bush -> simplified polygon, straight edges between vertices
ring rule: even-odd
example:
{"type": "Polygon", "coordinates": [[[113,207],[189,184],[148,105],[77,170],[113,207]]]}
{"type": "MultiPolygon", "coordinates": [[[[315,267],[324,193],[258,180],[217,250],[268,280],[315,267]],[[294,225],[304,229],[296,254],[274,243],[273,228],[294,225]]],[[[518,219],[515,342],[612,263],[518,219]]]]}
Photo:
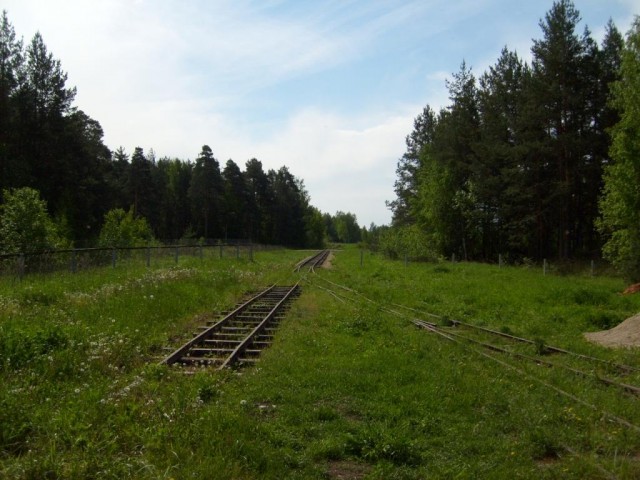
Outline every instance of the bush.
{"type": "Polygon", "coordinates": [[[40,252],[46,250],[64,248],[68,246],[68,242],[60,235],[56,226],[47,213],[46,202],[41,199],[38,190],[26,187],[21,189],[3,190],[4,204],[0,205],[0,253],[17,253],[40,252]]]}
{"type": "Polygon", "coordinates": [[[121,248],[147,246],[154,240],[153,234],[149,225],[144,217],[135,217],[131,208],[128,213],[118,207],[107,212],[99,238],[99,246],[104,247],[117,247],[121,248]]]}
{"type": "Polygon", "coordinates": [[[433,243],[427,234],[416,225],[404,227],[396,227],[388,229],[380,233],[379,246],[381,251],[390,258],[395,259],[407,257],[417,261],[438,261],[438,256],[433,243]]]}

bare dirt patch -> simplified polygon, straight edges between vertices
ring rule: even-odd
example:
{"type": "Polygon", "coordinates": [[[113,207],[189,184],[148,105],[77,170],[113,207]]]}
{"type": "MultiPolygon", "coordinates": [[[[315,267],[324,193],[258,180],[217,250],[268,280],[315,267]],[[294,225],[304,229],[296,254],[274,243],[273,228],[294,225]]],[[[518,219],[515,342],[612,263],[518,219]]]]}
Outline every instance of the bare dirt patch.
{"type": "Polygon", "coordinates": [[[359,480],[365,477],[369,473],[371,472],[371,466],[347,460],[343,460],[339,461],[335,461],[328,464],[327,469],[328,478],[338,480],[359,480]]]}
{"type": "Polygon", "coordinates": [[[334,258],[334,253],[332,252],[331,251],[325,260],[322,265],[322,268],[328,269],[332,269],[332,262],[334,258]]]}
{"type": "Polygon", "coordinates": [[[584,334],[585,338],[590,341],[608,347],[640,347],[640,313],[627,319],[612,329],[598,332],[590,332],[584,334]]]}

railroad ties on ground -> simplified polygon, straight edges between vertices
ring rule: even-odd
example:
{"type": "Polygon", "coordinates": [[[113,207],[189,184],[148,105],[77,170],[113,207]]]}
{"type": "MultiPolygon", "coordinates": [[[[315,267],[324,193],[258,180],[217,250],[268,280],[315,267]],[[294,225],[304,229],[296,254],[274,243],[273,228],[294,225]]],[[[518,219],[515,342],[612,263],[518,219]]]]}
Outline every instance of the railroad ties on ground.
{"type": "Polygon", "coordinates": [[[292,301],[299,296],[301,287],[297,284],[292,286],[272,286],[244,301],[220,319],[202,327],[200,333],[195,334],[194,338],[176,350],[163,360],[162,364],[176,364],[184,366],[202,366],[215,367],[219,369],[253,363],[257,360],[262,350],[271,344],[274,332],[279,322],[288,310],[292,301]]]}
{"type": "Polygon", "coordinates": [[[321,251],[314,255],[306,258],[297,264],[294,270],[295,272],[299,272],[303,269],[308,269],[308,271],[314,271],[315,268],[321,266],[327,259],[331,251],[327,249],[321,251]]]}

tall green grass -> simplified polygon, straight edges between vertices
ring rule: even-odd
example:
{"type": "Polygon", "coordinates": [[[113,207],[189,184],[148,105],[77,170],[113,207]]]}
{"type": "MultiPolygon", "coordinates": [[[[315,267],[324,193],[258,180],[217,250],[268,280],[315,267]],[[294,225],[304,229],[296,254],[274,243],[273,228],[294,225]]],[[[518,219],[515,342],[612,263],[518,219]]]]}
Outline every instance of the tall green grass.
{"type": "MultiPolygon", "coordinates": [[[[546,342],[638,366],[637,351],[610,351],[583,341],[582,332],[614,324],[640,310],[640,297],[621,297],[622,282],[616,278],[557,277],[523,269],[467,264],[415,264],[389,261],[366,253],[362,267],[358,250],[347,249],[336,254],[332,269],[294,276],[293,265],[306,254],[292,251],[260,252],[253,263],[240,259],[183,259],[177,266],[116,268],[47,277],[26,277],[22,283],[0,282],[0,478],[204,478],[219,479],[346,478],[413,479],[424,478],[604,478],[603,469],[625,479],[638,477],[639,434],[614,424],[599,412],[564,398],[526,376],[504,368],[474,352],[413,327],[410,316],[387,314],[380,305],[393,303],[542,339],[546,342]],[[191,376],[157,363],[167,346],[174,348],[191,336],[196,326],[218,311],[231,307],[243,293],[275,283],[290,284],[302,278],[303,294],[283,321],[274,342],[255,367],[237,371],[201,371],[191,376]],[[340,290],[325,280],[357,290],[353,301],[340,302],[324,288],[340,290]]],[[[596,384],[533,367],[521,368],[640,425],[635,399],[596,384]]]]}

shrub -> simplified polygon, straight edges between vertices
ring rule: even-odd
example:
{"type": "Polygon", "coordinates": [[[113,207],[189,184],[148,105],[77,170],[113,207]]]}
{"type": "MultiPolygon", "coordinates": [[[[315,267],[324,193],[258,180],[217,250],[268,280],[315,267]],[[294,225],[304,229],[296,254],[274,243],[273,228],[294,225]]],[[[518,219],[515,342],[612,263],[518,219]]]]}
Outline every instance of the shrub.
{"type": "Polygon", "coordinates": [[[438,256],[436,252],[435,247],[429,236],[416,225],[411,226],[390,228],[380,233],[379,246],[384,254],[393,259],[402,258],[406,255],[409,258],[419,261],[434,261],[438,260],[438,256]]]}
{"type": "Polygon", "coordinates": [[[0,207],[0,253],[19,253],[38,252],[51,249],[63,248],[67,246],[67,242],[60,235],[56,226],[47,213],[46,202],[41,199],[38,190],[26,187],[21,189],[3,190],[4,203],[0,207]]]}
{"type": "Polygon", "coordinates": [[[102,247],[132,247],[149,245],[154,239],[151,229],[144,217],[135,217],[131,208],[128,213],[118,207],[107,212],[99,238],[99,245],[102,247]]]}

